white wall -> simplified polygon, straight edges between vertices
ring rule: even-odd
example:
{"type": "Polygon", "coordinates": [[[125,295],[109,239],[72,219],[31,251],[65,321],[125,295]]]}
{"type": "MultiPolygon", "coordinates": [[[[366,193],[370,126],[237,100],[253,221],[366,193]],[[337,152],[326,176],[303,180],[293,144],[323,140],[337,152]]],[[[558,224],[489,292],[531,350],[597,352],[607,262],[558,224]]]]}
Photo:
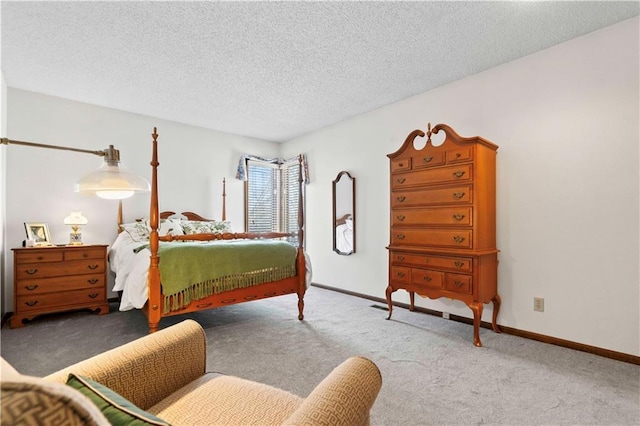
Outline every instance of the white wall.
{"type": "MultiPolygon", "coordinates": [[[[7,298],[5,288],[5,253],[6,251],[4,242],[5,228],[6,202],[5,196],[6,194],[6,181],[4,172],[6,169],[6,157],[5,153],[6,147],[0,144],[0,318],[3,318],[5,313],[5,301],[7,298]]],[[[4,76],[0,70],[0,136],[4,137],[6,133],[6,96],[7,88],[4,76]]]]}
{"type": "MultiPolygon", "coordinates": [[[[227,219],[231,221],[234,230],[243,231],[244,221],[244,183],[235,179],[236,165],[241,155],[248,153],[270,157],[277,154],[278,144],[218,132],[168,121],[9,88],[8,93],[8,138],[12,139],[101,151],[112,144],[119,150],[122,162],[131,171],[150,179],[151,136],[154,126],[158,127],[159,181],[160,210],[194,211],[212,218],[220,219],[222,206],[222,179],[227,178],[227,219]]],[[[12,311],[12,253],[10,248],[19,247],[25,238],[24,222],[48,222],[54,243],[68,243],[70,229],[61,222],[72,209],[80,209],[90,222],[81,230],[84,243],[109,244],[115,240],[116,234],[117,201],[84,196],[73,192],[73,184],[82,176],[98,168],[102,161],[100,157],[82,153],[9,145],[6,149],[6,238],[5,311],[12,311]]],[[[149,194],[137,194],[123,202],[125,222],[149,215],[149,194]]]]}
{"type": "MultiPolygon", "coordinates": [[[[310,162],[311,180],[307,200],[307,248],[313,263],[314,282],[384,299],[388,271],[386,246],[389,241],[389,166],[386,154],[396,151],[412,129],[426,129],[427,122],[449,124],[462,136],[480,135],[498,144],[498,206],[499,290],[503,302],[498,322],[510,327],[640,356],[639,199],[639,18],[635,18],[485,72],[365,114],[286,143],[283,147],[283,157],[306,151],[310,162]],[[331,183],[341,169],[349,171],[357,180],[357,254],[342,257],[332,251],[331,214],[331,183]],[[533,312],[533,296],[545,297],[545,313],[533,312]]],[[[417,305],[472,318],[471,312],[462,302],[416,298],[417,305]]],[[[394,300],[409,303],[406,291],[394,292],[394,300]]],[[[491,321],[491,305],[485,305],[483,320],[491,321]]]]}

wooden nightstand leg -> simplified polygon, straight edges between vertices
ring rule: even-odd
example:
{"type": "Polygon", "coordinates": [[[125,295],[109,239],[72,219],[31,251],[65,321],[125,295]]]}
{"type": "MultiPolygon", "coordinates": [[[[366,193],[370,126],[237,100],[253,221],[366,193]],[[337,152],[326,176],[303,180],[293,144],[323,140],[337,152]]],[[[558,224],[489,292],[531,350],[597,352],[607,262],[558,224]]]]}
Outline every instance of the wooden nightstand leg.
{"type": "Polygon", "coordinates": [[[389,285],[386,290],[386,297],[388,308],[388,317],[385,319],[389,320],[391,317],[393,308],[391,294],[395,291],[391,285],[389,285]]]}
{"type": "Polygon", "coordinates": [[[497,323],[497,318],[501,305],[501,299],[500,297],[497,293],[492,300],[494,308],[493,307],[492,327],[495,333],[501,333],[501,331],[498,326],[497,323]]]}

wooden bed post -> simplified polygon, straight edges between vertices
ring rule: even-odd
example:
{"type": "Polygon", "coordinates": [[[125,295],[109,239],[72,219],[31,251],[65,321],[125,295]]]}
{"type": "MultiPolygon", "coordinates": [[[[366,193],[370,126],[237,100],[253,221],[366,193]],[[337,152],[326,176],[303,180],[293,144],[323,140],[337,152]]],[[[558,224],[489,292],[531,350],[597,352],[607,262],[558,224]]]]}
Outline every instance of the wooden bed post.
{"type": "Polygon", "coordinates": [[[226,220],[226,180],[227,179],[223,178],[223,182],[222,199],[222,215],[221,220],[224,221],[226,220]]]}
{"type": "Polygon", "coordinates": [[[152,159],[150,164],[152,168],[151,197],[150,208],[150,248],[151,254],[148,281],[148,300],[146,308],[150,333],[157,331],[161,316],[162,308],[161,291],[160,286],[159,259],[158,255],[159,241],[158,237],[159,219],[158,189],[157,178],[157,168],[159,165],[157,151],[157,141],[158,135],[155,127],[152,135],[153,141],[152,159]]]}
{"type": "Polygon", "coordinates": [[[303,311],[304,309],[304,295],[306,291],[306,267],[303,244],[304,238],[304,223],[303,200],[303,188],[304,190],[303,173],[302,156],[300,155],[298,159],[299,161],[299,192],[298,215],[298,241],[297,266],[296,264],[297,271],[302,271],[303,273],[298,272],[298,308],[299,312],[298,319],[303,321],[304,317],[303,311]]]}

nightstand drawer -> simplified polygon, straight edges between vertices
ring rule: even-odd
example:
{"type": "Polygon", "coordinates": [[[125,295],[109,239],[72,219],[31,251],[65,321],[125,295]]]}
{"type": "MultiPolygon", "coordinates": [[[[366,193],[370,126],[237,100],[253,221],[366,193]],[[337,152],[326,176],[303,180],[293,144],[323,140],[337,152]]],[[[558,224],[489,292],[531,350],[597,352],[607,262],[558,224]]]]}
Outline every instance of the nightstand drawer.
{"type": "Polygon", "coordinates": [[[417,269],[415,267],[412,271],[412,282],[417,285],[425,287],[439,288],[443,287],[445,273],[437,271],[417,269]]]}
{"type": "Polygon", "coordinates": [[[42,309],[49,309],[57,307],[70,307],[71,310],[75,306],[80,307],[95,303],[95,304],[104,303],[106,300],[104,288],[87,289],[64,292],[43,294],[28,296],[17,296],[17,307],[21,312],[36,311],[42,309]]]}
{"type": "Polygon", "coordinates": [[[16,293],[18,296],[53,292],[59,292],[87,288],[104,288],[106,284],[104,280],[104,274],[97,274],[93,275],[86,275],[48,278],[19,280],[16,284],[16,293]]]}
{"type": "Polygon", "coordinates": [[[402,267],[391,267],[391,274],[390,279],[397,282],[407,283],[411,283],[411,269],[402,267]]]}
{"type": "Polygon", "coordinates": [[[451,274],[447,273],[445,279],[445,289],[451,291],[458,293],[471,294],[473,290],[472,285],[472,276],[468,275],[451,274]]]}
{"type": "Polygon", "coordinates": [[[58,263],[28,264],[30,265],[18,265],[18,268],[15,272],[16,279],[20,280],[33,278],[63,276],[96,273],[105,273],[105,260],[101,259],[94,259],[92,260],[77,260],[58,263]]]}

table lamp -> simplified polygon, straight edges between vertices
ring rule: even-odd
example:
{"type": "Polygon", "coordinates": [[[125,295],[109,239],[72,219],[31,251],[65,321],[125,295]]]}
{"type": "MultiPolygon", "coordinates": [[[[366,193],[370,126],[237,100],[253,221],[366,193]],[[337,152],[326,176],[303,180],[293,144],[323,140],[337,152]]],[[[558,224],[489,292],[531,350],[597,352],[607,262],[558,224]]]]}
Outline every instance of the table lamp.
{"type": "Polygon", "coordinates": [[[64,219],[64,225],[71,225],[72,231],[70,234],[70,241],[69,245],[82,245],[81,236],[79,229],[81,225],[86,225],[88,222],[87,218],[83,216],[80,211],[72,211],[71,214],[64,219]]]}

